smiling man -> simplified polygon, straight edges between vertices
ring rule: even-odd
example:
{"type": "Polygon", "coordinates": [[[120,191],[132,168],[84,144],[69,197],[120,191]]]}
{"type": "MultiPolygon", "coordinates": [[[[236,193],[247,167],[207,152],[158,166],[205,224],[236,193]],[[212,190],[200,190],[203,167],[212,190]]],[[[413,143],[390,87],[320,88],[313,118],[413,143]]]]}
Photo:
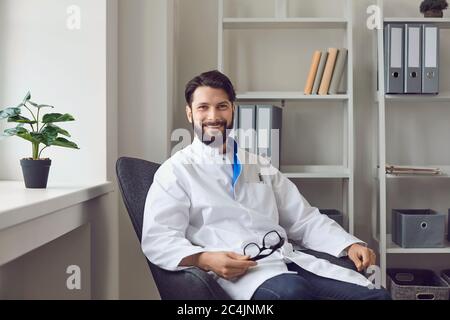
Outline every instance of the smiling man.
{"type": "Polygon", "coordinates": [[[375,253],[360,240],[349,234],[336,223],[306,201],[292,182],[286,178],[265,159],[238,148],[232,134],[236,97],[232,83],[225,75],[217,71],[210,71],[197,76],[187,84],[185,93],[187,119],[192,124],[195,135],[193,143],[177,153],[164,163],[156,173],[146,201],[142,236],[142,250],[151,262],[166,270],[178,270],[191,267],[197,267],[209,272],[233,299],[390,299],[385,289],[372,289],[372,284],[358,272],[338,266],[298,250],[297,246],[330,254],[336,257],[348,256],[360,271],[375,263],[375,253]]]}

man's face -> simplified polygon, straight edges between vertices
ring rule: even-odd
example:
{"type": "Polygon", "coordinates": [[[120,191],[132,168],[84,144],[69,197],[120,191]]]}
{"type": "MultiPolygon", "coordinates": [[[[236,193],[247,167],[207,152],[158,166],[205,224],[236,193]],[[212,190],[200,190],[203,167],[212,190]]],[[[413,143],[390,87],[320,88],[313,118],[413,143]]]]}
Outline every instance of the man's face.
{"type": "Polygon", "coordinates": [[[216,141],[220,147],[226,139],[229,132],[233,128],[234,114],[234,105],[230,102],[227,94],[224,90],[203,86],[197,88],[194,93],[193,96],[192,108],[186,105],[186,111],[189,122],[193,124],[194,134],[204,143],[208,145],[216,141]]]}

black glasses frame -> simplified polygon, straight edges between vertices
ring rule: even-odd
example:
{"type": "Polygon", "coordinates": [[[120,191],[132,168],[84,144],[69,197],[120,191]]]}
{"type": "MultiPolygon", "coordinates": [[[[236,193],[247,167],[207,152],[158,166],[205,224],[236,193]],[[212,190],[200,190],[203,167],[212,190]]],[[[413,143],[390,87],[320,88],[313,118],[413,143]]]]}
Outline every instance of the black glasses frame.
{"type": "Polygon", "coordinates": [[[265,258],[271,255],[277,250],[281,248],[284,244],[285,240],[276,230],[272,230],[264,235],[263,240],[262,247],[255,243],[249,243],[243,248],[244,255],[249,255],[247,254],[246,253],[246,249],[250,246],[255,246],[259,249],[259,253],[255,256],[250,258],[249,260],[253,261],[257,261],[261,259],[265,258]],[[267,247],[266,244],[266,237],[273,233],[275,233],[279,238],[279,239],[278,243],[272,246],[267,247]],[[270,250],[270,253],[265,254],[261,254],[261,253],[266,250],[270,250]]]}

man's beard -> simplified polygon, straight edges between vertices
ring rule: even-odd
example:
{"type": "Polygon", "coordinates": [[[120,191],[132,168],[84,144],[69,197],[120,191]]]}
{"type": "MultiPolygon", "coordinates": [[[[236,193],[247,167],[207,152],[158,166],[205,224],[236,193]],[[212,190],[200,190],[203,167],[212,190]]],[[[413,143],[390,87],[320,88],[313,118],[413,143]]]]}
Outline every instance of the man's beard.
{"type": "Polygon", "coordinates": [[[226,120],[206,121],[201,123],[201,127],[193,122],[193,127],[194,133],[205,145],[213,147],[221,147],[226,141],[230,133],[233,128],[234,120],[234,112],[233,114],[231,124],[227,124],[226,120]],[[221,126],[217,130],[217,134],[212,135],[206,134],[206,127],[211,125],[214,126],[221,126]]]}

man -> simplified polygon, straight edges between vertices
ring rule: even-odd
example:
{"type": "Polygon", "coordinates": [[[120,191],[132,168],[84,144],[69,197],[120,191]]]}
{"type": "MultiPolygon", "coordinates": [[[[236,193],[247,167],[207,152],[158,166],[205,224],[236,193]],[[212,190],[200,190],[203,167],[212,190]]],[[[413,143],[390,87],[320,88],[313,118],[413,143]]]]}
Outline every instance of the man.
{"type": "Polygon", "coordinates": [[[193,143],[177,153],[164,163],[156,173],[146,201],[143,227],[142,250],[151,262],[166,270],[177,270],[195,266],[211,273],[228,294],[234,299],[389,299],[388,294],[382,289],[370,289],[372,284],[360,273],[330,263],[294,249],[293,244],[339,257],[348,255],[360,271],[375,263],[375,255],[362,241],[347,233],[336,223],[309,205],[292,182],[286,178],[265,159],[239,149],[230,135],[233,124],[235,109],[235,92],[231,81],[219,71],[210,71],[197,76],[187,84],[185,94],[187,103],[186,110],[187,118],[193,126],[195,135],[193,143]]]}

